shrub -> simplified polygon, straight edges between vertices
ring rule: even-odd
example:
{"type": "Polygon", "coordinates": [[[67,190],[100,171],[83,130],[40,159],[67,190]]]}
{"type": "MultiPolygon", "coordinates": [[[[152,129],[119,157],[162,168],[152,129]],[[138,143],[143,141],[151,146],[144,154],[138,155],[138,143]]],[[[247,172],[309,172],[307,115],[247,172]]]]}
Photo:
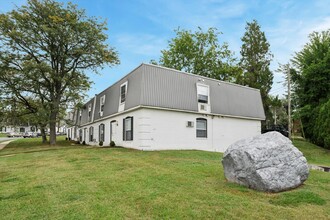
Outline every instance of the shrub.
{"type": "Polygon", "coordinates": [[[86,142],[84,141],[81,143],[84,145],[86,145],[86,142]]]}
{"type": "Polygon", "coordinates": [[[115,147],[116,146],[114,141],[111,141],[110,143],[110,147],[115,147]]]}
{"type": "Polygon", "coordinates": [[[68,141],[68,138],[66,136],[65,140],[68,141]]]}
{"type": "Polygon", "coordinates": [[[74,143],[76,144],[80,144],[80,141],[79,140],[74,143]]]}
{"type": "Polygon", "coordinates": [[[103,141],[100,141],[99,144],[99,146],[103,146],[103,141]]]}
{"type": "Polygon", "coordinates": [[[328,149],[330,149],[330,99],[329,101],[323,104],[316,109],[316,114],[315,112],[316,120],[314,120],[313,135],[312,139],[316,144],[328,149]]]}

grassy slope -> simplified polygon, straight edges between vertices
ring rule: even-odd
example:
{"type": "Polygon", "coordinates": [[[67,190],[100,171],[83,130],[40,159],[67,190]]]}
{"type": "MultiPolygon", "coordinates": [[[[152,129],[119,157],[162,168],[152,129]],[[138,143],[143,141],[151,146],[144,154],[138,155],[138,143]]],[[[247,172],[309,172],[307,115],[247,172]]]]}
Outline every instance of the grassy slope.
{"type": "Polygon", "coordinates": [[[310,143],[303,140],[294,140],[293,142],[295,146],[296,146],[301,150],[308,161],[309,163],[321,165],[330,166],[330,150],[325,150],[327,149],[322,148],[310,143]]]}
{"type": "MultiPolygon", "coordinates": [[[[175,151],[145,152],[126,149],[108,149],[92,148],[70,145],[64,141],[60,142],[60,146],[53,148],[39,145],[36,139],[23,139],[11,144],[0,152],[0,212],[3,219],[40,219],[49,218],[54,219],[61,218],[68,219],[153,218],[187,219],[196,218],[267,219],[326,219],[330,217],[330,174],[317,171],[312,171],[309,178],[303,186],[293,191],[275,194],[257,192],[225,181],[222,167],[220,163],[221,154],[217,153],[196,151],[175,151]]],[[[313,151],[322,158],[322,164],[330,165],[329,154],[324,155],[319,148],[310,149],[311,145],[301,142],[295,142],[302,151],[311,154],[306,157],[316,163],[313,151]]]]}

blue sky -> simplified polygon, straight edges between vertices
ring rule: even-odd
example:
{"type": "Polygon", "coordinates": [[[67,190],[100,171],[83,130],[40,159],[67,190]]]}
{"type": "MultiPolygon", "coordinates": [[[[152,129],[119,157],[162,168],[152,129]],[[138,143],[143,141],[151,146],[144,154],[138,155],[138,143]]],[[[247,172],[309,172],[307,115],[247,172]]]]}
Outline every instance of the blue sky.
{"type": "MultiPolygon", "coordinates": [[[[228,42],[230,47],[238,58],[241,44],[241,38],[244,34],[246,22],[255,19],[259,22],[271,46],[271,50],[274,55],[271,67],[274,73],[274,84],[270,94],[275,95],[282,95],[285,90],[280,82],[283,81],[283,75],[274,71],[280,63],[287,63],[294,53],[300,50],[308,40],[308,34],[314,31],[322,31],[330,28],[330,2],[326,0],[234,0],[208,0],[192,1],[166,0],[162,1],[152,0],[72,0],[73,3],[86,10],[87,15],[100,17],[106,19],[108,23],[109,44],[118,51],[121,64],[112,68],[105,67],[98,76],[88,71],[89,76],[93,79],[94,84],[88,95],[93,96],[111,85],[143,62],[148,64],[151,59],[159,60],[161,50],[166,48],[169,40],[175,36],[173,30],[179,27],[193,31],[200,27],[206,30],[210,27],[215,27],[224,34],[220,36],[220,42],[228,42]]],[[[13,9],[15,5],[19,6],[27,2],[23,0],[0,0],[0,12],[3,13],[13,9]]]]}

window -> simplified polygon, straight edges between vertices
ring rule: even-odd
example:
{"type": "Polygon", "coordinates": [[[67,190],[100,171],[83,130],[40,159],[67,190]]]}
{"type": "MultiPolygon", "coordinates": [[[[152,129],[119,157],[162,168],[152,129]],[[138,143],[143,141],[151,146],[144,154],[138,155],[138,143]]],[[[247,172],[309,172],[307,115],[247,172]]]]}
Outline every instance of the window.
{"type": "Polygon", "coordinates": [[[79,140],[81,143],[82,139],[82,129],[80,129],[79,132],[79,140]]]}
{"type": "Polygon", "coordinates": [[[104,124],[100,124],[99,127],[99,141],[102,142],[100,141],[104,142],[105,138],[104,139],[104,135],[105,131],[104,133],[105,128],[105,125],[104,124]]]}
{"type": "Polygon", "coordinates": [[[82,114],[82,110],[80,110],[79,113],[79,120],[81,123],[82,114]]]}
{"type": "Polygon", "coordinates": [[[104,94],[101,98],[100,96],[100,116],[103,116],[104,107],[105,101],[105,96],[104,94]]]}
{"type": "Polygon", "coordinates": [[[199,103],[203,103],[208,104],[209,100],[209,87],[205,85],[197,84],[197,95],[198,101],[199,103]]]}
{"type": "Polygon", "coordinates": [[[91,104],[89,104],[88,107],[88,121],[92,120],[91,119],[91,104]]]}
{"type": "Polygon", "coordinates": [[[86,141],[86,138],[87,128],[84,128],[83,140],[86,141]]]}
{"type": "Polygon", "coordinates": [[[201,138],[207,138],[207,120],[203,118],[197,118],[196,121],[196,137],[201,138]]]}
{"type": "Polygon", "coordinates": [[[124,119],[123,120],[123,140],[125,141],[129,141],[133,140],[133,117],[128,117],[124,119]]]}
{"type": "Polygon", "coordinates": [[[124,103],[126,100],[127,86],[127,82],[123,84],[122,84],[120,88],[120,103],[124,103]]]}
{"type": "Polygon", "coordinates": [[[89,130],[89,141],[92,142],[93,140],[93,131],[94,131],[93,127],[90,127],[89,130]]]}

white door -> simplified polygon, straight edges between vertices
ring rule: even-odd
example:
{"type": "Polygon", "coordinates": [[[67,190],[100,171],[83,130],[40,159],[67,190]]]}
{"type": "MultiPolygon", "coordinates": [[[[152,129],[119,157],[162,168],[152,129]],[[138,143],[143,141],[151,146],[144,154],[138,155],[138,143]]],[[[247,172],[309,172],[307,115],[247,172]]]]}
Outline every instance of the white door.
{"type": "Polygon", "coordinates": [[[118,140],[119,141],[118,137],[118,133],[117,128],[118,130],[117,121],[111,121],[110,126],[110,141],[114,141],[117,145],[118,140]]]}

